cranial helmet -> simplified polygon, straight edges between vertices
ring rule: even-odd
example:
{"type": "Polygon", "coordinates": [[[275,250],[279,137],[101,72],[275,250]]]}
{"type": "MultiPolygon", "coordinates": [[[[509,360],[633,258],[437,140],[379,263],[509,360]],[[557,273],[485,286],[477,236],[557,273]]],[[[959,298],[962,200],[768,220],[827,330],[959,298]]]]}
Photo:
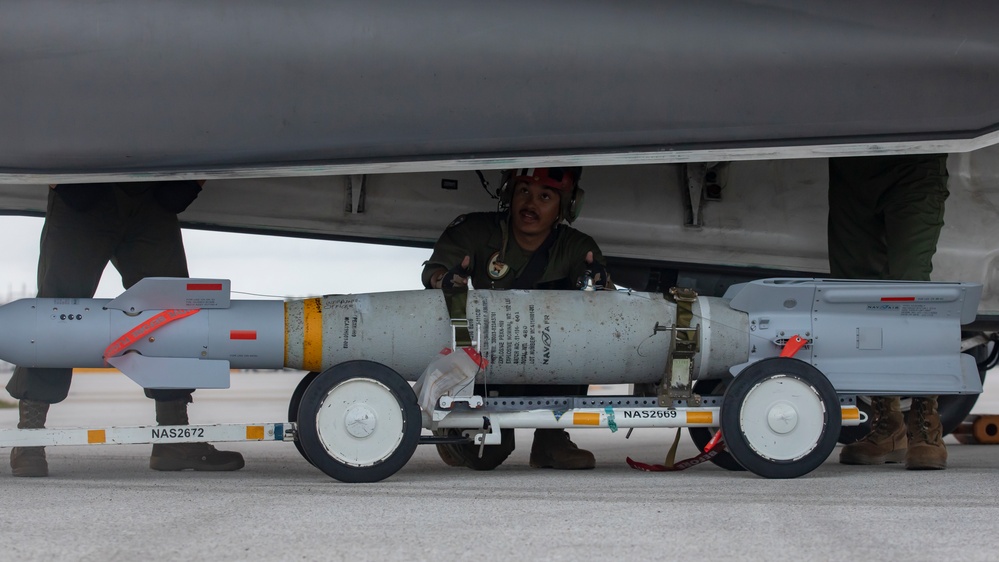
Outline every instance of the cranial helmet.
{"type": "Polygon", "coordinates": [[[505,170],[499,194],[502,206],[509,207],[511,202],[515,185],[522,181],[529,183],[539,183],[560,192],[560,217],[569,223],[574,222],[578,217],[582,207],[584,192],[578,184],[582,171],[582,167],[554,167],[552,168],[534,168],[505,170]]]}

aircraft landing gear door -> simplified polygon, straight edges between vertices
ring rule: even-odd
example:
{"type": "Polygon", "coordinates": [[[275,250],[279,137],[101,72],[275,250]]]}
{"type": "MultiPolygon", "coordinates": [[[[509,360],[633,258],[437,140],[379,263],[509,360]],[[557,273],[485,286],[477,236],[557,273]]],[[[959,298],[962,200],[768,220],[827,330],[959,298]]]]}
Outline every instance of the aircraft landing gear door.
{"type": "Polygon", "coordinates": [[[839,400],[834,388],[825,376],[810,364],[792,358],[770,358],[753,363],[736,376],[726,391],[721,408],[721,429],[728,449],[737,462],[753,473],[768,478],[794,478],[811,472],[827,459],[836,445],[842,421],[839,400]]]}
{"type": "Polygon", "coordinates": [[[299,404],[298,431],[299,441],[309,460],[327,475],[344,482],[376,482],[391,476],[405,465],[415,452],[421,432],[421,416],[416,396],[408,382],[389,367],[369,361],[351,361],[334,366],[318,375],[307,387],[299,404]]]}

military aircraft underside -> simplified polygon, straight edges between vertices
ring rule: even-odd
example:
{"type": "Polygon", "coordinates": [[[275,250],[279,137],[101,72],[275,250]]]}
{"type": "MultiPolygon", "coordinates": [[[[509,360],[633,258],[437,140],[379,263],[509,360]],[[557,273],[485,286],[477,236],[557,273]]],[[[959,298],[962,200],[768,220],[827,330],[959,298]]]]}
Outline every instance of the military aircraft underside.
{"type": "Polygon", "coordinates": [[[154,0],[46,1],[0,4],[0,182],[54,183],[112,177],[242,177],[488,169],[552,162],[599,165],[784,158],[891,152],[964,152],[997,143],[999,124],[999,6],[985,0],[940,3],[936,0],[834,3],[792,0],[730,1],[705,4],[680,1],[581,2],[568,0],[481,2],[438,0],[425,2],[340,0],[159,2],[154,0]]]}

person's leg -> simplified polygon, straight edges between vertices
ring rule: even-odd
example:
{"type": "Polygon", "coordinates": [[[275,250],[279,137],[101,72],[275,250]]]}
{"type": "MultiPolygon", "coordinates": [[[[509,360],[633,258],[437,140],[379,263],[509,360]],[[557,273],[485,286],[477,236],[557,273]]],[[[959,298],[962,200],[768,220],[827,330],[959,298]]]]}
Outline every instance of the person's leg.
{"type": "MultiPolygon", "coordinates": [[[[154,444],[150,458],[150,468],[161,471],[179,471],[188,469],[198,471],[231,471],[238,470],[244,466],[244,459],[238,452],[220,451],[208,443],[177,443],[175,444],[154,444]]],[[[189,425],[187,406],[192,400],[190,391],[147,390],[147,395],[155,399],[156,418],[158,425],[189,425]],[[175,397],[185,392],[187,396],[175,397]]]]}
{"type": "Polygon", "coordinates": [[[831,158],[828,163],[829,175],[828,201],[829,205],[827,232],[831,276],[835,278],[856,279],[880,279],[887,266],[887,251],[883,218],[878,211],[879,194],[886,188],[882,177],[870,170],[870,162],[865,158],[831,158]]]}
{"type": "MultiPolygon", "coordinates": [[[[595,457],[590,451],[582,449],[572,442],[567,431],[560,429],[539,429],[535,430],[529,461],[531,468],[549,468],[570,470],[581,469],[591,469],[595,467],[595,457]]],[[[525,396],[585,396],[588,389],[587,385],[530,385],[525,388],[525,396]]]]}
{"type": "MultiPolygon", "coordinates": [[[[944,222],[945,201],[949,195],[946,155],[925,155],[913,157],[897,168],[896,186],[884,195],[884,208],[889,254],[889,279],[929,281],[932,270],[932,261],[944,222]]],[[[913,398],[908,423],[908,449],[905,458],[906,468],[912,470],[937,470],[946,468],[947,453],[942,434],[936,396],[913,398]]]]}
{"type": "MultiPolygon", "coordinates": [[[[895,184],[896,158],[859,157],[855,158],[834,158],[829,160],[829,211],[828,239],[831,274],[835,278],[858,279],[885,279],[888,275],[888,244],[882,198],[895,184]]],[[[873,412],[870,432],[858,441],[844,446],[840,453],[840,462],[844,464],[878,464],[903,462],[907,445],[904,420],[898,397],[879,397],[872,397],[873,412]]]]}
{"type": "MultiPolygon", "coordinates": [[[[14,447],[11,451],[10,463],[13,477],[48,477],[48,467],[44,447],[14,447]]],[[[44,428],[50,403],[24,399],[18,401],[19,415],[18,429],[33,429],[44,428]]]]}
{"type": "MultiPolygon", "coordinates": [[[[185,278],[189,276],[181,231],[176,214],[163,210],[154,199],[151,190],[132,194],[117,190],[116,196],[127,227],[123,238],[115,250],[112,262],[121,274],[124,287],[129,288],[145,277],[178,277],[185,278]]],[[[207,443],[183,443],[179,444],[154,444],[150,458],[150,467],[155,470],[173,471],[190,469],[200,471],[225,471],[238,470],[244,466],[244,458],[237,452],[219,451],[207,443]]],[[[189,425],[187,407],[192,401],[193,389],[145,389],[145,395],[155,401],[157,424],[162,425],[189,425]]]]}
{"type": "Polygon", "coordinates": [[[932,268],[932,261],[943,225],[945,201],[948,197],[946,155],[913,157],[894,169],[893,186],[883,194],[881,205],[881,210],[885,218],[885,229],[888,252],[888,270],[885,278],[902,280],[929,281],[932,268]]]}
{"type": "Polygon", "coordinates": [[[907,443],[905,422],[898,397],[878,397],[872,397],[872,412],[871,431],[859,441],[845,446],[841,449],[840,460],[841,464],[870,465],[901,462],[906,459],[907,443]]]}
{"type": "Polygon", "coordinates": [[[913,398],[908,420],[907,435],[909,443],[908,451],[905,457],[905,465],[907,470],[941,470],[946,468],[947,456],[947,451],[943,441],[943,436],[936,396],[913,398]]]}
{"type": "MultiPolygon", "coordinates": [[[[55,190],[50,190],[45,222],[42,229],[38,270],[38,298],[57,298],[62,297],[89,298],[93,296],[110,256],[116,238],[113,201],[106,198],[99,198],[94,206],[84,211],[72,209],[55,190]]],[[[50,404],[61,402],[67,396],[72,378],[72,369],[32,368],[17,366],[6,387],[11,396],[19,400],[19,428],[43,428],[50,404]]],[[[48,467],[43,447],[14,447],[11,452],[12,473],[16,476],[48,476],[48,467]]],[[[89,189],[86,185],[76,189],[89,189]]],[[[93,189],[104,189],[100,185],[93,189]]]]}
{"type": "Polygon", "coordinates": [[[163,210],[153,198],[151,191],[133,196],[116,190],[116,195],[125,223],[124,235],[111,256],[111,261],[122,277],[123,286],[127,289],[145,277],[189,277],[185,249],[177,215],[163,210]]]}
{"type": "MultiPolygon", "coordinates": [[[[113,201],[102,200],[94,207],[84,212],[70,208],[54,190],[50,190],[45,221],[41,235],[37,280],[39,298],[89,298],[93,296],[116,243],[116,238],[113,201]]],[[[71,369],[39,369],[18,367],[7,385],[7,390],[14,398],[56,403],[66,398],[71,380],[71,369]]]]}

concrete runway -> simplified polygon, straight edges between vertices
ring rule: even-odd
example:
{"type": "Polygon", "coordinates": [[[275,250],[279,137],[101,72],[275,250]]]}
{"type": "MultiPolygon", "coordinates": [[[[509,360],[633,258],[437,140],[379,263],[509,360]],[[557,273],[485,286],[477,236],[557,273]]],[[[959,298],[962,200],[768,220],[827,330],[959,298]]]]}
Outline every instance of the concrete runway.
{"type": "MultiPolygon", "coordinates": [[[[564,472],[528,468],[531,432],[518,430],[518,448],[504,465],[490,473],[445,467],[432,447],[421,447],[406,467],[388,480],[373,484],[341,484],[310,466],[290,443],[244,443],[223,445],[245,454],[247,467],[236,473],[160,473],[148,469],[149,444],[48,448],[51,477],[39,479],[12,478],[4,456],[0,479],[0,536],[4,560],[427,560],[459,557],[463,560],[699,559],[882,560],[999,560],[999,446],[961,445],[948,438],[950,459],[947,471],[910,472],[897,465],[850,467],[837,464],[836,453],[817,471],[796,480],[766,480],[747,473],[732,473],[706,463],[681,473],[646,473],[629,469],[624,458],[661,463],[672,431],[646,429],[625,440],[623,431],[575,430],[573,441],[595,452],[598,465],[594,471],[564,472]]],[[[135,384],[119,374],[77,375],[70,398],[50,410],[49,427],[153,424],[153,405],[135,384]]],[[[297,373],[242,373],[233,375],[233,388],[222,391],[198,390],[191,411],[192,423],[284,421],[297,373]]],[[[999,376],[992,375],[975,411],[999,414],[999,376]]],[[[0,427],[16,426],[17,409],[0,409],[0,427]]],[[[684,436],[678,459],[696,455],[694,445],[684,436]]]]}

